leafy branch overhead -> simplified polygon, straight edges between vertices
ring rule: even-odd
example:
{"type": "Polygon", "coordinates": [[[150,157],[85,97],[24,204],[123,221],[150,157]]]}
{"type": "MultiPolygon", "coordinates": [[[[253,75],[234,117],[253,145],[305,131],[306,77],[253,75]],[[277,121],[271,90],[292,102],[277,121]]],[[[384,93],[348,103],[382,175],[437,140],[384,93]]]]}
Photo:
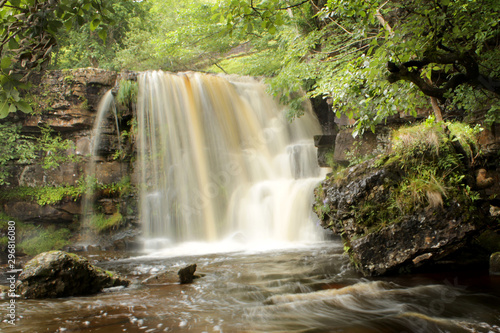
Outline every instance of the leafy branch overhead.
{"type": "Polygon", "coordinates": [[[106,26],[112,23],[108,17],[113,9],[100,0],[48,0],[44,1],[30,0],[0,0],[0,23],[1,27],[0,44],[0,81],[1,85],[0,96],[0,118],[6,117],[8,113],[17,111],[30,112],[32,108],[20,98],[20,90],[27,88],[26,77],[30,71],[43,69],[47,66],[52,51],[57,44],[56,34],[63,28],[69,30],[89,22],[91,30],[97,30],[100,37],[104,40],[106,39],[106,26]]]}

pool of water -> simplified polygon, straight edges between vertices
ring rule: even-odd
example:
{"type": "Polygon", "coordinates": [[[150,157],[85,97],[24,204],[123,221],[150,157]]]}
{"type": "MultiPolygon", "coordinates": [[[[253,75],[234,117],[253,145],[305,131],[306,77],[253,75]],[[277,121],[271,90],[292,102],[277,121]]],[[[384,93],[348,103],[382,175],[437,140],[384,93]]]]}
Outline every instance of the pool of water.
{"type": "MultiPolygon", "coordinates": [[[[42,300],[17,300],[17,319],[15,327],[2,321],[1,332],[271,332],[462,332],[500,332],[500,277],[479,272],[405,276],[365,279],[353,271],[339,241],[329,241],[312,244],[294,244],[281,247],[266,246],[251,250],[234,249],[230,251],[201,244],[138,255],[130,258],[104,259],[90,256],[91,261],[98,261],[98,266],[118,272],[134,281],[129,288],[113,288],[95,296],[42,300]],[[173,277],[180,268],[191,263],[197,263],[197,272],[204,276],[190,284],[181,285],[175,280],[153,278],[158,272],[169,271],[173,277]]],[[[7,299],[0,302],[4,319],[6,313],[7,299]]]]}

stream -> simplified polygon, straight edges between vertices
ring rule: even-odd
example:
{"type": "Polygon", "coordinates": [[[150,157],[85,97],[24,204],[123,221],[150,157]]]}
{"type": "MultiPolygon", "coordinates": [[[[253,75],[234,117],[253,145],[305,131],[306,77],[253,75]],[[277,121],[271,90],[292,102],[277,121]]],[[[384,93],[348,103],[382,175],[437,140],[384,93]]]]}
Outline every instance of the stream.
{"type": "MultiPolygon", "coordinates": [[[[95,296],[40,300],[20,300],[16,302],[17,319],[15,327],[2,321],[2,332],[223,332],[347,332],[351,333],[398,332],[500,332],[500,276],[489,276],[486,271],[455,274],[409,275],[364,279],[351,268],[340,241],[335,239],[307,244],[295,243],[273,246],[265,244],[244,249],[232,245],[204,243],[185,243],[179,247],[142,253],[128,258],[113,258],[113,254],[89,256],[90,260],[101,267],[118,272],[132,280],[133,284],[126,288],[112,288],[95,296]],[[140,281],[154,281],[155,274],[166,270],[174,275],[182,266],[197,263],[197,274],[204,275],[191,284],[181,285],[176,281],[159,281],[144,285],[140,281]]],[[[6,299],[0,303],[5,319],[6,299]]]]}

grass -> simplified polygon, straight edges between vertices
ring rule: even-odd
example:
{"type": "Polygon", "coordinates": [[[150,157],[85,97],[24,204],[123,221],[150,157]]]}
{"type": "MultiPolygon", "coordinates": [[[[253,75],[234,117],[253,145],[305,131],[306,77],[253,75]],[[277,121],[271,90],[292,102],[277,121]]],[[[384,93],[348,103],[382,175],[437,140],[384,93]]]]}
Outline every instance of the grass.
{"type": "Polygon", "coordinates": [[[107,216],[103,214],[97,214],[93,215],[90,224],[90,229],[97,233],[102,233],[106,231],[118,229],[122,224],[124,222],[123,217],[119,212],[117,212],[110,216],[107,216]]]}
{"type": "MultiPolygon", "coordinates": [[[[16,221],[15,224],[17,251],[33,256],[39,253],[52,250],[59,250],[70,243],[70,239],[72,235],[71,231],[66,228],[57,228],[54,226],[45,227],[38,225],[16,221]]],[[[15,220],[4,213],[0,211],[0,233],[7,233],[8,221],[15,221],[15,220]]],[[[7,237],[0,237],[0,248],[3,248],[7,245],[8,241],[7,237]]]]}
{"type": "Polygon", "coordinates": [[[62,228],[58,229],[54,226],[50,226],[46,228],[38,227],[30,231],[28,236],[18,243],[18,247],[20,250],[28,255],[33,255],[52,250],[59,250],[70,243],[70,239],[72,235],[70,230],[66,228],[62,228]]]}
{"type": "MultiPolygon", "coordinates": [[[[465,207],[471,212],[475,209],[474,201],[475,195],[466,184],[465,180],[469,171],[463,160],[462,151],[455,146],[458,141],[466,153],[473,159],[478,152],[477,138],[480,128],[472,128],[466,124],[460,123],[436,123],[431,119],[416,125],[403,127],[393,132],[390,150],[382,155],[371,165],[375,168],[386,168],[399,175],[393,179],[384,180],[384,190],[378,194],[383,196],[383,201],[372,195],[379,189],[371,191],[352,208],[350,212],[356,219],[356,221],[368,234],[390,224],[399,222],[403,216],[414,214],[423,210],[431,212],[456,202],[465,207]]],[[[326,208],[323,208],[325,196],[324,189],[317,187],[315,208],[318,216],[326,218],[326,208]]],[[[343,182],[343,172],[330,176],[333,183],[343,182]]]]}

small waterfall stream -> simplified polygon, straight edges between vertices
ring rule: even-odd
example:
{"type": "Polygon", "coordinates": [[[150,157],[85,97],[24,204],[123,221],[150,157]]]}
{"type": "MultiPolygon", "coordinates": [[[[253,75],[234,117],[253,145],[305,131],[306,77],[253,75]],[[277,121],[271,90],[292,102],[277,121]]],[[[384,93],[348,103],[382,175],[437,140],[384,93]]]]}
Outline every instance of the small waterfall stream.
{"type": "Polygon", "coordinates": [[[98,161],[99,153],[99,149],[103,132],[103,128],[106,120],[111,111],[114,117],[118,141],[118,145],[120,150],[120,132],[115,102],[111,89],[104,94],[99,103],[94,123],[91,134],[90,147],[90,158],[86,168],[86,176],[85,180],[86,184],[86,191],[83,198],[83,203],[82,203],[84,215],[83,222],[83,241],[88,242],[92,240],[92,234],[89,228],[94,211],[94,194],[92,188],[96,180],[96,165],[98,161]]]}
{"type": "Polygon", "coordinates": [[[312,135],[321,133],[320,126],[310,110],[291,124],[286,120],[280,107],[265,91],[265,86],[250,78],[226,77],[196,73],[173,74],[155,71],[143,73],[139,78],[139,94],[137,107],[138,129],[138,169],[141,175],[140,198],[140,214],[146,237],[166,237],[172,243],[192,241],[219,241],[232,236],[240,241],[251,242],[280,242],[317,240],[320,234],[315,228],[311,206],[313,189],[321,179],[312,135]]]}

